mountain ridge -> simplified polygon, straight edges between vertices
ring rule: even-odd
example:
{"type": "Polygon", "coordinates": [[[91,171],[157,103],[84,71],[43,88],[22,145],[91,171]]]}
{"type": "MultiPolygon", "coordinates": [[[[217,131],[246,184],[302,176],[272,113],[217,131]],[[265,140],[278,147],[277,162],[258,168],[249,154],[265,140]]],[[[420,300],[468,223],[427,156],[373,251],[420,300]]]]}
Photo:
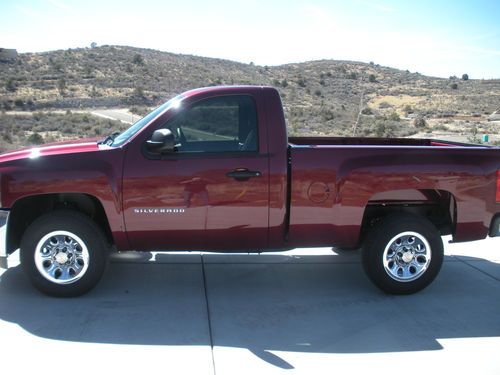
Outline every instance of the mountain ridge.
{"type": "MultiPolygon", "coordinates": [[[[434,119],[446,119],[455,121],[455,117],[470,117],[469,122],[452,127],[451,132],[458,126],[462,131],[487,125],[487,116],[497,110],[500,102],[500,80],[473,80],[454,77],[447,79],[422,75],[376,64],[345,60],[319,60],[271,66],[262,66],[223,59],[159,51],[154,49],[124,46],[99,46],[101,47],[50,51],[39,53],[20,53],[14,63],[0,63],[0,108],[5,111],[24,110],[78,109],[92,107],[153,107],[183,91],[202,86],[245,84],[275,86],[282,96],[290,134],[354,136],[353,129],[361,136],[407,136],[425,129],[432,132],[434,119]]],[[[445,126],[438,121],[441,128],[445,126]]]]}

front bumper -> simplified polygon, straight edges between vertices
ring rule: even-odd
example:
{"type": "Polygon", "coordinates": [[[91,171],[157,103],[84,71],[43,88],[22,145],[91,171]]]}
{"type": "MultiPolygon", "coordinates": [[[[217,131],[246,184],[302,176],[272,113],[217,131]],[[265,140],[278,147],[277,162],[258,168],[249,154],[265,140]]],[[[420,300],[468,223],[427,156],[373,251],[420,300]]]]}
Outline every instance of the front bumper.
{"type": "Polygon", "coordinates": [[[8,255],[7,242],[7,231],[9,215],[10,211],[6,210],[0,210],[0,268],[4,268],[4,269],[8,268],[8,263],[7,259],[8,255]]]}

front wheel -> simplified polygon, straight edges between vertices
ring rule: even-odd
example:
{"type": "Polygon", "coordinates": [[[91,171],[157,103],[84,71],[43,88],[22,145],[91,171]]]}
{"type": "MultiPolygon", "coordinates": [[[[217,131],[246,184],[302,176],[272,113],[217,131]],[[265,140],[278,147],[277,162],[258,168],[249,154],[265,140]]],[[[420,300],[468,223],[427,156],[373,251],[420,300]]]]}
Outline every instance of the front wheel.
{"type": "Polygon", "coordinates": [[[26,229],[21,242],[21,266],[34,286],[41,291],[49,295],[59,297],[69,297],[76,296],[86,293],[98,283],[105,269],[107,250],[106,240],[102,232],[96,224],[86,216],[78,212],[67,210],[61,210],[39,217],[26,229]]]}
{"type": "Polygon", "coordinates": [[[435,279],[443,263],[443,244],[439,233],[432,223],[421,217],[405,214],[399,214],[385,218],[373,228],[364,241],[363,250],[363,266],[368,277],[382,290],[391,294],[412,294],[425,288],[435,279]]]}

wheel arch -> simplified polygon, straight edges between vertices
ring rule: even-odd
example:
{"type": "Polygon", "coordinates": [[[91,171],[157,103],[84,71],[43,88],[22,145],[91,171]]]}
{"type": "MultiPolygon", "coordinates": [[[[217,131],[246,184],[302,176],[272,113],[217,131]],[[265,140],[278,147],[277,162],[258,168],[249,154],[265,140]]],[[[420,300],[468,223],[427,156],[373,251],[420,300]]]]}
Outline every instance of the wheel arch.
{"type": "Polygon", "coordinates": [[[409,189],[407,190],[392,190],[374,194],[368,201],[364,211],[361,228],[360,243],[362,243],[367,233],[382,219],[387,216],[399,213],[405,213],[425,218],[431,222],[442,235],[454,234],[456,225],[457,211],[456,199],[452,193],[446,190],[434,189],[409,189]]]}
{"type": "Polygon", "coordinates": [[[89,194],[77,193],[55,193],[51,194],[43,194],[26,196],[15,201],[11,208],[9,218],[9,224],[7,228],[7,252],[10,253],[19,248],[23,234],[29,225],[37,218],[52,211],[59,209],[71,209],[83,213],[96,223],[102,230],[109,244],[114,243],[113,238],[106,213],[102,204],[98,198],[89,194]]]}

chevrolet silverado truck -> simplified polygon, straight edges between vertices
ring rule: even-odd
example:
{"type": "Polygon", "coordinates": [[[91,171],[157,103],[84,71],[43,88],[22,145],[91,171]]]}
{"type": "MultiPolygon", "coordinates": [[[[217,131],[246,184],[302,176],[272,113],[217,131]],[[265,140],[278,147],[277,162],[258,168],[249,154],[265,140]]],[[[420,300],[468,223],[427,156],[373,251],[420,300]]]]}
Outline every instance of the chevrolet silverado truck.
{"type": "Polygon", "coordinates": [[[443,262],[442,235],[452,235],[455,242],[477,240],[500,234],[500,149],[424,139],[392,139],[313,137],[288,137],[283,109],[278,91],[270,87],[234,86],[195,89],[179,95],[157,108],[123,132],[104,139],[52,144],[0,154],[0,258],[5,268],[9,254],[20,248],[21,266],[35,287],[47,294],[55,296],[75,296],[87,292],[97,284],[104,272],[109,251],[196,250],[220,252],[261,252],[303,247],[333,246],[348,249],[361,248],[364,268],[369,278],[385,292],[396,294],[414,293],[426,287],[435,279],[443,262]]]}

